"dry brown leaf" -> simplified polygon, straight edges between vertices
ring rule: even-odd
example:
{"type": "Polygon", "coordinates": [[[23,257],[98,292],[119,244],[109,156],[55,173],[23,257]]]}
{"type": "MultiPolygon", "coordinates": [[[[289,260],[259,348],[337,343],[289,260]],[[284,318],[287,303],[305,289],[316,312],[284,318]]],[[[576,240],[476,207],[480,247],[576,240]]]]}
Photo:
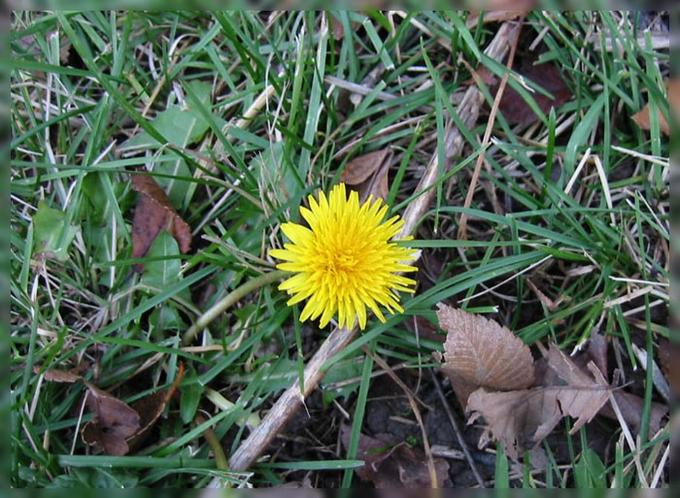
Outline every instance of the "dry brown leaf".
{"type": "MultiPolygon", "coordinates": [[[[534,64],[534,59],[526,58],[520,60],[515,70],[520,75],[526,80],[530,80],[539,85],[551,94],[552,98],[536,91],[531,94],[538,106],[544,114],[549,113],[551,107],[558,107],[566,102],[571,98],[572,94],[561,75],[559,69],[553,63],[534,64]]],[[[538,121],[538,116],[520,94],[508,85],[505,89],[499,105],[499,109],[509,124],[517,124],[528,125],[538,121]]],[[[491,95],[495,95],[499,85],[499,79],[485,67],[479,67],[476,71],[476,77],[482,80],[489,88],[491,95]]]]}
{"type": "Polygon", "coordinates": [[[680,364],[677,360],[680,356],[680,346],[678,343],[669,341],[665,339],[660,339],[658,348],[656,350],[661,370],[666,377],[671,388],[676,396],[680,397],[680,364]]]}
{"type": "Polygon", "coordinates": [[[376,172],[392,152],[388,149],[382,149],[359,156],[349,161],[341,175],[341,181],[349,185],[356,186],[368,180],[370,176],[376,172]]]}
{"type": "MultiPolygon", "coordinates": [[[[670,112],[677,116],[680,115],[680,77],[666,80],[667,99],[670,106],[670,112]]],[[[645,130],[650,130],[651,126],[650,117],[650,109],[648,103],[642,110],[635,114],[632,118],[639,127],[645,130]]],[[[670,126],[661,110],[657,109],[657,113],[659,122],[660,130],[667,135],[671,134],[670,126]]]]}
{"type": "MultiPolygon", "coordinates": [[[[48,370],[44,373],[44,380],[61,383],[69,383],[82,382],[88,389],[87,405],[94,414],[93,419],[85,424],[81,432],[81,437],[86,444],[94,446],[101,451],[111,455],[121,456],[126,454],[144,440],[151,430],[178,388],[184,376],[184,366],[180,363],[177,375],[171,387],[137,400],[131,407],[108,392],[101,389],[84,379],[74,371],[48,370]]],[[[39,373],[39,366],[34,370],[39,373]]]]}
{"type": "Polygon", "coordinates": [[[88,406],[94,414],[94,418],[83,427],[81,437],[86,444],[92,445],[110,455],[122,456],[128,453],[129,448],[126,440],[138,431],[140,427],[140,418],[138,413],[128,405],[105,391],[86,381],[83,381],[89,390],[87,401],[88,406]]]}
{"type": "Polygon", "coordinates": [[[132,408],[139,414],[140,420],[140,429],[127,440],[130,449],[133,449],[140,445],[148,436],[170,401],[177,390],[184,376],[185,371],[182,363],[180,363],[178,371],[171,387],[167,389],[157,392],[140,399],[133,403],[132,408]]]}
{"type": "MultiPolygon", "coordinates": [[[[372,482],[376,488],[420,488],[432,486],[426,457],[423,451],[409,446],[405,442],[396,443],[390,435],[378,435],[373,438],[360,433],[357,457],[365,462],[363,467],[356,469],[356,473],[362,480],[372,482]]],[[[444,487],[448,478],[449,465],[443,458],[433,458],[438,488],[444,487]]],[[[348,425],[343,424],[340,431],[341,441],[346,449],[349,445],[351,429],[348,425]]]]}
{"type": "MultiPolygon", "coordinates": [[[[133,175],[132,179],[133,189],[140,193],[134,214],[132,230],[133,242],[132,258],[140,258],[144,256],[161,230],[167,230],[177,241],[181,252],[185,253],[190,250],[192,237],[190,227],[179,215],[172,206],[168,197],[162,189],[150,175],[133,175]]],[[[141,271],[143,264],[135,265],[135,270],[141,271]]]]}
{"type": "Polygon", "coordinates": [[[588,342],[587,357],[592,360],[602,373],[605,379],[608,379],[608,363],[607,359],[608,343],[604,335],[596,330],[592,331],[588,342]]]}
{"type": "MultiPolygon", "coordinates": [[[[548,388],[548,391],[554,391],[562,416],[568,415],[577,419],[570,432],[575,433],[582,426],[594,418],[607,401],[610,388],[606,381],[600,382],[594,372],[599,371],[593,362],[589,362],[587,366],[593,376],[588,374],[581,369],[554,344],[550,344],[548,355],[548,364],[566,384],[548,388]]],[[[536,431],[535,438],[539,440],[548,435],[559,420],[559,418],[552,427],[539,427],[543,432],[536,431]]]]}
{"type": "MultiPolygon", "coordinates": [[[[67,371],[57,370],[51,369],[44,372],[44,379],[48,381],[60,383],[74,383],[79,381],[83,378],[79,374],[71,370],[67,371]]],[[[34,370],[38,374],[40,371],[39,367],[35,367],[34,370]]]]}
{"type": "MultiPolygon", "coordinates": [[[[633,434],[639,434],[641,426],[641,417],[644,405],[644,400],[640,396],[620,390],[614,390],[613,395],[623,418],[633,434]]],[[[665,405],[652,401],[651,406],[649,424],[649,432],[648,437],[652,437],[661,427],[663,420],[668,413],[668,409],[665,405]]],[[[614,420],[619,420],[610,404],[606,404],[600,412],[600,414],[614,420]]]]}
{"type": "MultiPolygon", "coordinates": [[[[591,420],[607,402],[610,389],[608,385],[585,373],[552,343],[548,353],[548,364],[558,377],[560,384],[506,392],[490,392],[482,388],[472,393],[468,399],[467,412],[471,414],[470,423],[482,415],[493,438],[502,443],[508,455],[514,459],[518,458],[522,450],[535,446],[552,431],[562,418],[569,416],[576,419],[572,429],[572,433],[591,420]]],[[[591,371],[597,371],[595,364],[591,362],[588,366],[591,371]]],[[[488,437],[483,437],[479,443],[485,443],[488,437]]]]}
{"type": "Polygon", "coordinates": [[[535,376],[532,356],[528,347],[508,329],[489,319],[447,306],[441,303],[437,312],[440,327],[447,332],[447,338],[444,344],[444,363],[441,368],[450,378],[460,402],[465,408],[468,394],[481,387],[493,390],[507,391],[528,388],[533,384],[535,376]]]}
{"type": "MultiPolygon", "coordinates": [[[[643,411],[644,401],[640,396],[616,388],[612,394],[626,423],[633,433],[639,433],[641,425],[641,416],[643,411]]],[[[590,337],[586,356],[595,363],[605,379],[607,378],[607,357],[608,343],[606,339],[601,333],[594,331],[590,337]]],[[[662,421],[668,412],[668,408],[660,403],[652,402],[651,406],[649,426],[649,437],[651,437],[660,429],[662,421]]],[[[618,421],[616,414],[610,404],[605,404],[599,414],[618,421]]],[[[660,358],[667,349],[660,344],[658,351],[660,358]]]]}

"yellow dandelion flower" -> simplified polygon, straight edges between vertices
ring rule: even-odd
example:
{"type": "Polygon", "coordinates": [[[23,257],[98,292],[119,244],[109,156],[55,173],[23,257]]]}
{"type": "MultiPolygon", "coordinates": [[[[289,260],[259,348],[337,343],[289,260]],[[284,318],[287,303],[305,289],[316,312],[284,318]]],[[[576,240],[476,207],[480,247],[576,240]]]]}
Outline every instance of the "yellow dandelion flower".
{"type": "Polygon", "coordinates": [[[386,320],[380,308],[384,307],[390,312],[403,312],[397,291],[414,292],[415,281],[399,274],[418,270],[408,264],[415,259],[415,251],[391,241],[400,231],[404,223],[398,215],[384,221],[388,206],[380,199],[371,199],[360,205],[358,194],[353,191],[347,196],[345,185],[341,183],[333,188],[328,197],[321,191],[316,200],[311,194],[308,198],[310,208],[301,207],[300,212],[309,227],[294,223],[284,223],[280,228],[291,242],[284,244],[284,249],[274,249],[269,254],[283,261],[276,268],[295,274],[280,284],[279,289],[287,292],[291,296],[288,306],[307,300],[300,317],[301,321],[320,318],[320,327],[324,328],[337,313],[339,327],[353,328],[357,318],[361,329],[365,329],[368,307],[382,323],[386,320]]]}

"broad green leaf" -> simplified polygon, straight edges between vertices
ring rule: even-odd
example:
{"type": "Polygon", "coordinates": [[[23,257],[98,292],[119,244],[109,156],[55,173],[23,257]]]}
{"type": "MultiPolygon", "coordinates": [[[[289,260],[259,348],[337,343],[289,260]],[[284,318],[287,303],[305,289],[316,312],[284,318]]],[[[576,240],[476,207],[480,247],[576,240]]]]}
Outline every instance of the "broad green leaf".
{"type": "MultiPolygon", "coordinates": [[[[200,140],[208,128],[208,123],[197,110],[193,109],[187,100],[184,107],[173,104],[168,106],[166,110],[158,113],[152,121],[153,126],[172,144],[181,147],[185,147],[200,140]]],[[[120,145],[122,150],[143,149],[154,148],[165,144],[161,144],[155,139],[144,131],[120,145]]],[[[188,83],[200,102],[209,108],[210,104],[210,94],[211,88],[209,84],[200,82],[188,83]]]]}
{"type": "Polygon", "coordinates": [[[180,399],[180,413],[182,420],[186,425],[192,422],[194,418],[204,391],[204,386],[197,381],[197,376],[195,370],[190,367],[187,373],[185,383],[186,385],[180,387],[181,398],[180,399]]]}
{"type": "MultiPolygon", "coordinates": [[[[153,127],[167,139],[168,143],[183,149],[199,141],[205,134],[209,128],[209,123],[198,110],[191,107],[188,100],[184,106],[170,105],[166,110],[159,113],[152,121],[153,127]]],[[[183,159],[179,158],[173,161],[154,163],[153,172],[169,176],[155,178],[160,186],[165,190],[173,205],[180,210],[184,205],[186,193],[191,181],[176,178],[188,178],[192,176],[190,168],[183,159]]],[[[126,151],[154,149],[164,146],[145,131],[122,144],[121,150],[126,151]]],[[[210,108],[210,96],[211,86],[206,83],[193,81],[187,84],[198,99],[206,107],[210,108]]]]}
{"type": "Polygon", "coordinates": [[[41,201],[38,206],[38,210],[33,217],[34,231],[34,252],[39,253],[44,253],[60,261],[65,261],[68,257],[67,251],[76,234],[78,227],[74,225],[66,225],[65,212],[49,207],[45,201],[41,201]]]}
{"type": "MultiPolygon", "coordinates": [[[[153,330],[156,330],[160,332],[172,330],[179,331],[186,329],[186,324],[179,314],[175,307],[171,304],[164,304],[154,309],[154,310],[149,317],[149,323],[153,330]]],[[[182,292],[180,296],[185,297],[182,292]]]]}
{"type": "Polygon", "coordinates": [[[179,258],[180,251],[176,241],[167,231],[161,231],[151,246],[147,254],[147,258],[165,258],[148,261],[144,265],[144,272],[141,282],[149,286],[159,289],[163,289],[170,285],[177,283],[182,279],[181,272],[181,261],[179,258]]]}

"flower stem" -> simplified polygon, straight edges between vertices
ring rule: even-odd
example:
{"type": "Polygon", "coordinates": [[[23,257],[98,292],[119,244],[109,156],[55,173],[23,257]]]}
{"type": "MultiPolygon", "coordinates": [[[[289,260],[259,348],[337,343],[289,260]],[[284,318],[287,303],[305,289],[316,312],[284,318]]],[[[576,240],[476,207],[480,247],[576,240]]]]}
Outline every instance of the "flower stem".
{"type": "Polygon", "coordinates": [[[232,291],[209,309],[185,332],[182,342],[185,345],[191,343],[199,333],[222,313],[234,304],[250,293],[262,287],[272,283],[282,278],[287,272],[276,270],[264,274],[248,281],[232,291]]]}

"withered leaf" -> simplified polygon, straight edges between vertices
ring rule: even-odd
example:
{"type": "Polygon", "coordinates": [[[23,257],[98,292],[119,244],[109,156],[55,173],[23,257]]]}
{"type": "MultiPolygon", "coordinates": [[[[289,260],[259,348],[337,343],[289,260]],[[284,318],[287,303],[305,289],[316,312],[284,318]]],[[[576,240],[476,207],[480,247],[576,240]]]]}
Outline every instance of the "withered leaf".
{"type": "MultiPolygon", "coordinates": [[[[471,414],[470,423],[482,415],[486,423],[490,434],[503,445],[508,455],[516,460],[523,450],[536,445],[552,431],[562,418],[569,416],[576,419],[572,431],[576,431],[595,416],[607,402],[610,389],[608,385],[595,377],[585,373],[552,343],[548,353],[548,365],[556,373],[557,381],[552,385],[506,392],[490,392],[482,388],[472,393],[469,398],[466,411],[471,414]]],[[[593,362],[587,366],[592,372],[599,371],[593,362]]],[[[481,438],[480,443],[486,442],[486,438],[481,438]]]]}
{"type": "MultiPolygon", "coordinates": [[[[612,393],[623,418],[630,429],[635,434],[639,434],[641,426],[641,420],[644,404],[644,400],[640,396],[620,390],[616,390],[612,393]]],[[[652,401],[651,406],[649,424],[649,432],[648,437],[652,437],[661,427],[662,421],[668,413],[668,409],[665,405],[652,401]]],[[[610,404],[606,404],[600,412],[600,414],[613,420],[617,420],[617,416],[610,404]]]]}
{"type": "Polygon", "coordinates": [[[680,363],[676,359],[680,357],[680,344],[663,339],[660,339],[658,348],[656,350],[658,356],[659,364],[663,373],[669,382],[671,389],[674,391],[675,395],[680,397],[680,363]]]}
{"type": "MultiPolygon", "coordinates": [[[[141,443],[149,433],[178,388],[184,376],[184,366],[180,363],[178,372],[171,387],[157,392],[138,400],[131,406],[84,379],[76,371],[47,370],[44,374],[44,380],[61,383],[69,383],[82,382],[88,390],[87,405],[94,415],[91,421],[85,424],[81,432],[81,436],[84,442],[110,455],[122,456],[141,443]]],[[[34,367],[36,372],[40,371],[39,367],[34,367]]]]}
{"type": "MultiPolygon", "coordinates": [[[[548,388],[549,392],[555,392],[556,401],[559,405],[559,409],[562,413],[562,417],[568,415],[577,419],[570,432],[575,433],[582,426],[594,418],[607,401],[610,388],[593,362],[589,362],[587,366],[591,373],[591,376],[580,368],[554,344],[551,343],[548,354],[548,364],[565,383],[548,388]]],[[[548,435],[559,421],[558,419],[553,423],[549,421],[535,433],[535,439],[539,440],[548,435]],[[539,432],[541,428],[544,432],[539,432]]]]}
{"type": "Polygon", "coordinates": [[[390,153],[390,149],[381,149],[356,157],[348,162],[341,176],[341,181],[349,185],[357,185],[367,180],[383,163],[390,153]]]}
{"type": "MultiPolygon", "coordinates": [[[[376,488],[415,488],[432,487],[426,457],[423,451],[409,446],[403,442],[395,442],[393,436],[385,434],[372,437],[360,433],[357,457],[365,462],[363,467],[356,469],[356,473],[362,480],[372,482],[376,488]]],[[[441,488],[445,485],[448,475],[449,466],[445,459],[433,458],[434,466],[437,479],[437,487],[441,488]]],[[[342,424],[340,433],[341,441],[346,449],[349,445],[351,429],[348,425],[342,424]]]]}
{"type": "Polygon", "coordinates": [[[140,445],[148,436],[170,401],[177,390],[184,376],[185,371],[182,363],[180,363],[178,372],[170,388],[157,392],[140,399],[133,403],[132,408],[139,414],[140,420],[140,429],[126,440],[131,450],[140,445]]]}
{"type": "MultiPolygon", "coordinates": [[[[178,215],[164,191],[150,175],[132,175],[133,189],[139,193],[137,205],[135,209],[132,228],[133,242],[132,258],[142,258],[148,251],[153,242],[160,232],[165,229],[176,239],[181,252],[186,253],[190,250],[192,237],[190,226],[178,215]]],[[[135,265],[135,270],[141,271],[143,264],[135,265]]]]}
{"type": "Polygon", "coordinates": [[[447,306],[440,302],[437,316],[441,328],[447,332],[442,370],[449,376],[461,404],[465,406],[469,393],[480,387],[503,391],[527,388],[533,384],[535,375],[532,356],[528,347],[508,329],[489,319],[447,306]]]}
{"type": "MultiPolygon", "coordinates": [[[[537,84],[553,96],[549,97],[540,92],[532,92],[532,96],[538,106],[544,114],[549,113],[551,107],[557,108],[569,100],[572,94],[561,75],[559,69],[551,62],[535,65],[533,60],[529,58],[521,59],[515,70],[520,76],[537,84]]],[[[509,85],[506,86],[499,105],[499,109],[509,124],[529,125],[537,121],[538,116],[520,94],[509,85]]],[[[482,67],[476,70],[478,76],[487,84],[492,96],[498,90],[500,79],[482,67]]]]}
{"type": "Polygon", "coordinates": [[[87,401],[88,406],[94,414],[94,418],[84,426],[81,435],[85,443],[96,447],[111,455],[121,456],[127,454],[129,449],[126,439],[136,433],[140,427],[140,418],[138,413],[127,404],[88,382],[84,381],[89,390],[87,401]]]}
{"type": "MultiPolygon", "coordinates": [[[[670,112],[676,116],[680,116],[680,78],[674,78],[666,81],[667,98],[670,108],[670,112]]],[[[637,125],[644,130],[650,130],[651,126],[650,108],[648,103],[642,110],[635,114],[632,118],[637,125]]],[[[657,113],[660,129],[664,134],[669,135],[671,134],[670,126],[661,110],[657,108],[657,113]]]]}
{"type": "MultiPolygon", "coordinates": [[[[53,369],[49,369],[44,372],[44,379],[48,381],[60,383],[74,383],[79,381],[83,378],[79,374],[71,370],[66,371],[53,369]]],[[[34,370],[38,374],[40,370],[39,367],[35,367],[34,370]]]]}
{"type": "Polygon", "coordinates": [[[393,153],[388,149],[381,149],[355,158],[348,162],[341,176],[341,180],[359,193],[361,201],[365,200],[371,195],[376,198],[386,199],[389,190],[388,175],[389,167],[392,161],[393,153]]]}

